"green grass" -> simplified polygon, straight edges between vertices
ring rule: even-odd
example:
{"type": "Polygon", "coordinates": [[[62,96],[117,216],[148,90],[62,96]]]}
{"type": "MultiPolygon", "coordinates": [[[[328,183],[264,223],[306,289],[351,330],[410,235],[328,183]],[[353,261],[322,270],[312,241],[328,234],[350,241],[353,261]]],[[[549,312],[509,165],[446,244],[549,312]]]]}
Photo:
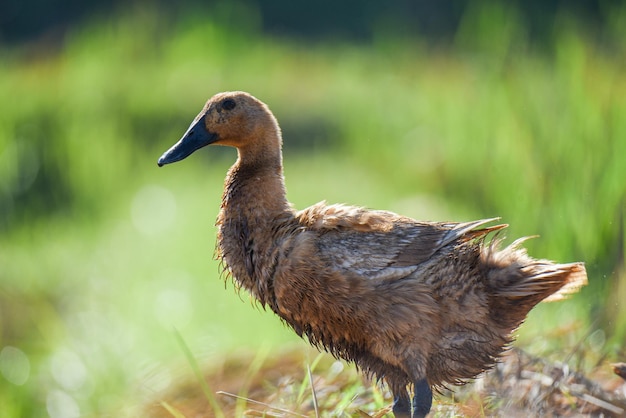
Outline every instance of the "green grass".
{"type": "Polygon", "coordinates": [[[72,416],[77,410],[82,415],[134,415],[154,393],[173,386],[189,372],[189,365],[177,343],[176,328],[200,366],[209,368],[234,349],[288,346],[298,341],[272,314],[251,307],[245,294],[238,296],[219,277],[217,263],[212,260],[215,237],[214,222],[225,172],[234,159],[233,150],[207,149],[179,165],[156,169],[157,156],[178,139],[208,97],[221,90],[248,90],[270,105],[281,123],[285,138],[285,167],[289,197],[299,209],[323,199],[392,210],[421,219],[462,220],[498,216],[511,225],[507,236],[542,235],[528,244],[531,255],[564,261],[586,261],[591,284],[569,302],[538,306],[520,331],[520,343],[540,352],[576,345],[589,330],[588,349],[614,357],[626,335],[626,271],[624,267],[626,215],[626,79],[623,11],[618,10],[603,36],[611,42],[599,43],[565,18],[546,49],[535,48],[508,14],[513,26],[489,27],[484,17],[507,11],[487,10],[469,13],[455,45],[436,49],[414,40],[379,37],[370,45],[323,43],[310,45],[253,35],[253,29],[233,31],[219,20],[197,15],[172,23],[156,14],[136,14],[87,24],[71,31],[61,50],[41,54],[36,48],[0,50],[0,96],[7,98],[0,106],[0,347],[16,347],[27,360],[19,371],[0,361],[0,416],[72,416]]]}
{"type": "Polygon", "coordinates": [[[203,374],[193,354],[178,331],[176,331],[175,334],[179,343],[179,345],[183,351],[187,360],[191,367],[205,396],[209,403],[217,418],[223,418],[224,414],[216,400],[213,390],[208,385],[204,379],[203,374]]]}

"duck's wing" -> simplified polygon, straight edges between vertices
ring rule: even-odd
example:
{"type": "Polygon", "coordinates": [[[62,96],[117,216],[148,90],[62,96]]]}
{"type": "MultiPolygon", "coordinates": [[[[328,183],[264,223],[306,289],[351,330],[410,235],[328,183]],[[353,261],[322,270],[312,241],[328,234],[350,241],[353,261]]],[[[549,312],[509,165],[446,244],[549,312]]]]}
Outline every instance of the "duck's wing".
{"type": "Polygon", "coordinates": [[[321,203],[301,211],[297,215],[301,224],[318,234],[317,245],[320,256],[327,262],[328,267],[346,273],[356,274],[362,277],[374,279],[389,279],[405,277],[417,270],[422,264],[443,248],[456,241],[465,241],[483,236],[490,232],[504,228],[507,225],[498,225],[484,228],[480,227],[498,218],[462,223],[443,223],[420,222],[385,211],[373,211],[362,208],[340,205],[327,206],[321,203]]]}

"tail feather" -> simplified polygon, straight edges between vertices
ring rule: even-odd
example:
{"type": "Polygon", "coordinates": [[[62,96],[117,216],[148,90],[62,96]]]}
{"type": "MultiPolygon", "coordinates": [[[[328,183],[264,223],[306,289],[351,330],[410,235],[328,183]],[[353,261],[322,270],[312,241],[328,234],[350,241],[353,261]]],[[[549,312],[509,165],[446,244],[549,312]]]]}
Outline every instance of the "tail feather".
{"type": "Polygon", "coordinates": [[[551,261],[532,259],[520,245],[527,237],[516,241],[502,250],[497,249],[500,241],[496,239],[492,240],[491,244],[485,249],[484,260],[488,269],[488,274],[492,288],[498,296],[514,299],[523,299],[533,306],[543,300],[548,301],[556,301],[561,300],[576,292],[583,286],[587,284],[587,277],[585,268],[583,263],[556,264],[551,261]]]}
{"type": "Polygon", "coordinates": [[[544,299],[544,301],[549,302],[562,300],[579,291],[583,286],[587,285],[588,281],[587,275],[584,263],[576,262],[578,263],[574,263],[557,265],[563,272],[567,274],[566,279],[566,283],[555,293],[544,299]]]}
{"type": "Polygon", "coordinates": [[[526,239],[520,239],[503,249],[499,249],[500,239],[496,238],[491,240],[490,244],[483,247],[481,254],[481,264],[490,286],[490,309],[497,314],[497,322],[505,329],[514,329],[520,325],[530,310],[541,301],[554,301],[561,300],[577,291],[588,282],[584,263],[556,264],[547,260],[539,260],[528,256],[525,249],[519,246],[526,239]]]}

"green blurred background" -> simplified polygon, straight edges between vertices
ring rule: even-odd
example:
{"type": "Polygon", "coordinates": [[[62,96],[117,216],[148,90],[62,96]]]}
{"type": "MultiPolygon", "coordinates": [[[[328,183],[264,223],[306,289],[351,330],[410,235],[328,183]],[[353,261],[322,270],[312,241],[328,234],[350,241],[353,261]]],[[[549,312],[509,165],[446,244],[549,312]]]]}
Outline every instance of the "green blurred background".
{"type": "Polygon", "coordinates": [[[189,370],[173,332],[176,328],[204,366],[234,350],[303,344],[272,315],[252,308],[245,294],[239,297],[219,279],[218,263],[213,258],[216,216],[225,172],[236,156],[233,149],[210,148],[181,163],[158,170],[155,160],[180,137],[209,96],[224,90],[247,90],[268,104],[282,125],[285,141],[285,167],[289,197],[299,209],[323,199],[391,210],[420,219],[459,221],[498,216],[511,225],[507,236],[541,235],[527,243],[531,255],[562,261],[586,261],[591,284],[569,301],[538,306],[520,331],[519,344],[537,354],[582,345],[597,358],[623,356],[626,333],[625,207],[626,201],[626,7],[617,1],[462,1],[332,2],[248,1],[194,2],[138,1],[96,2],[11,1],[0,10],[0,417],[137,416],[143,405],[177,383],[189,370]]]}

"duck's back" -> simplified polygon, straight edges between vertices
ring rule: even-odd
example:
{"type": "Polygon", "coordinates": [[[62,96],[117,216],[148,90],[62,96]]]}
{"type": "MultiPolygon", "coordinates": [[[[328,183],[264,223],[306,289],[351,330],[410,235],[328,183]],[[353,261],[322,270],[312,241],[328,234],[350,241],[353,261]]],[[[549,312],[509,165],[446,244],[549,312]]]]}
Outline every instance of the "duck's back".
{"type": "MultiPolygon", "coordinates": [[[[424,366],[430,384],[457,383],[475,376],[493,364],[504,348],[511,340],[510,333],[522,323],[527,314],[537,303],[562,289],[573,292],[587,281],[582,264],[557,265],[545,260],[536,260],[526,255],[517,242],[500,250],[498,239],[487,240],[488,233],[507,227],[503,225],[483,227],[489,220],[461,223],[436,223],[420,222],[388,212],[338,205],[327,206],[321,203],[297,213],[300,224],[315,234],[315,257],[320,263],[313,273],[333,278],[334,286],[326,286],[320,291],[331,292],[353,288],[353,298],[340,297],[342,312],[322,326],[345,328],[342,332],[347,336],[339,345],[350,346],[354,342],[356,351],[363,354],[365,366],[377,371],[377,362],[383,357],[381,368],[388,371],[390,366],[402,367],[402,353],[412,353],[427,360],[424,366]],[[356,342],[359,333],[375,337],[356,342]],[[350,323],[340,320],[342,316],[355,319],[350,323]]],[[[310,331],[319,336],[323,346],[338,346],[337,342],[328,337],[333,332],[312,327],[310,331]]],[[[322,302],[326,314],[332,317],[333,297],[322,302]]]]}
{"type": "Polygon", "coordinates": [[[326,262],[329,267],[345,274],[355,274],[365,279],[398,279],[412,276],[417,278],[416,272],[424,267],[423,263],[456,242],[464,242],[475,237],[507,226],[501,225],[484,228],[479,233],[476,228],[494,220],[488,219],[465,223],[421,222],[386,211],[369,210],[359,207],[340,205],[329,205],[321,202],[298,213],[297,217],[300,224],[317,234],[316,243],[320,255],[326,262]]]}

